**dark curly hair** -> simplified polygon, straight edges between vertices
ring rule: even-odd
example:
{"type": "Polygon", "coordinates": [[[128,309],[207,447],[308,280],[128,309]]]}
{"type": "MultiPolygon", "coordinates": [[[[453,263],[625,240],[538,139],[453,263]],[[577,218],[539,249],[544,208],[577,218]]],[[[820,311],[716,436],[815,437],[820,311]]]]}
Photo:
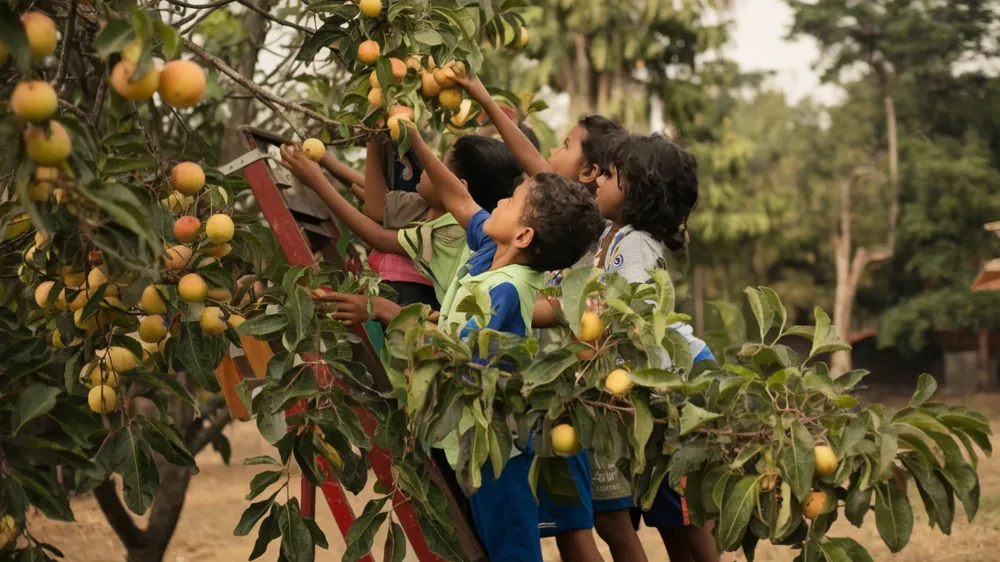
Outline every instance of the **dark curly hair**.
{"type": "MultiPolygon", "coordinates": [[[[597,166],[601,173],[607,173],[610,169],[609,153],[612,146],[624,135],[628,134],[626,130],[615,122],[600,115],[591,115],[580,118],[578,123],[587,133],[581,144],[582,151],[587,164],[597,166]]],[[[596,188],[596,184],[588,187],[596,188]]]]}
{"type": "Polygon", "coordinates": [[[534,175],[521,220],[534,230],[533,240],[526,250],[529,266],[538,271],[555,271],[570,267],[580,260],[587,250],[594,246],[605,226],[593,197],[583,184],[550,172],[534,175]]]}
{"type": "Polygon", "coordinates": [[[609,153],[610,162],[617,172],[619,187],[625,194],[621,215],[622,223],[649,234],[673,251],[683,249],[687,242],[687,219],[697,203],[698,195],[698,175],[696,158],[676,143],[662,135],[654,134],[649,136],[633,135],[619,138],[609,153]]]}
{"type": "Polygon", "coordinates": [[[458,139],[455,143],[448,163],[449,167],[458,178],[466,181],[470,194],[478,205],[491,213],[500,200],[511,197],[515,189],[523,181],[523,172],[509,147],[502,140],[476,135],[466,135],[458,139]]]}

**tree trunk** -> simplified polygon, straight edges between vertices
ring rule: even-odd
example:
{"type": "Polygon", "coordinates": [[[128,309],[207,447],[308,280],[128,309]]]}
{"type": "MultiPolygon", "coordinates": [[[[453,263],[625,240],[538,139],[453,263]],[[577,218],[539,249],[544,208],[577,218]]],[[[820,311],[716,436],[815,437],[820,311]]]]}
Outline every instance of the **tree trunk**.
{"type": "Polygon", "coordinates": [[[613,82],[610,96],[613,115],[605,115],[610,118],[617,117],[620,121],[624,100],[624,74],[625,74],[621,33],[617,28],[612,34],[612,51],[614,54],[614,59],[613,82]]]}
{"type": "Polygon", "coordinates": [[[608,111],[609,93],[610,95],[611,75],[607,72],[600,72],[598,76],[597,109],[597,113],[601,115],[606,115],[608,111]]]}
{"type": "Polygon", "coordinates": [[[889,252],[893,252],[895,233],[899,212],[899,162],[896,115],[894,103],[887,75],[881,78],[883,85],[882,89],[884,110],[885,114],[888,149],[890,196],[890,203],[888,221],[888,231],[887,248],[889,252]]]}
{"type": "MultiPolygon", "coordinates": [[[[255,98],[247,96],[229,100],[229,106],[232,113],[224,134],[220,163],[227,163],[246,152],[243,137],[236,132],[240,126],[252,124],[255,98]]],[[[265,41],[268,29],[268,20],[256,11],[248,10],[243,18],[243,25],[247,35],[247,47],[235,68],[242,75],[253,80],[260,51],[265,41]]],[[[277,4],[277,0],[251,0],[255,6],[268,11],[277,4]]],[[[235,85],[233,94],[250,94],[245,90],[235,85]]]]}
{"type": "MultiPolygon", "coordinates": [[[[852,220],[852,203],[851,190],[852,178],[842,180],[839,186],[839,228],[834,232],[832,241],[835,253],[836,283],[835,289],[833,322],[838,338],[845,343],[849,341],[854,292],[851,282],[852,220]]],[[[847,372],[852,368],[851,351],[836,351],[831,358],[831,375],[835,377],[847,372]]]]}
{"type": "Polygon", "coordinates": [[[703,267],[699,266],[695,266],[693,270],[692,283],[692,289],[694,304],[694,327],[695,335],[702,337],[704,333],[705,318],[704,307],[704,295],[705,271],[703,267]]]}
{"type": "Polygon", "coordinates": [[[576,33],[574,37],[576,71],[575,76],[576,94],[571,102],[571,106],[574,107],[574,118],[586,111],[591,107],[591,87],[590,78],[591,72],[589,60],[587,52],[587,41],[586,36],[582,33],[576,33]]]}

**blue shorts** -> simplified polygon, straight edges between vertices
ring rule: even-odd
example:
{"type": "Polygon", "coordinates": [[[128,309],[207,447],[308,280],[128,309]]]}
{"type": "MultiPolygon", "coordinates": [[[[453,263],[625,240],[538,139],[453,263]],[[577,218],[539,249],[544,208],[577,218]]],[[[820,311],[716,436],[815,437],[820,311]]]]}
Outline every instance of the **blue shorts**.
{"type": "Polygon", "coordinates": [[[533,456],[524,454],[510,458],[498,479],[494,480],[492,466],[489,461],[483,466],[481,487],[470,498],[471,511],[476,530],[487,553],[488,559],[497,561],[542,562],[539,528],[539,512],[530,488],[528,475],[533,456]]]}
{"type": "Polygon", "coordinates": [[[632,508],[631,513],[634,527],[638,530],[640,515],[646,526],[661,529],[671,529],[680,528],[690,525],[686,501],[679,493],[670,487],[665,479],[659,489],[652,505],[648,511],[642,512],[636,507],[632,508]]]}
{"type": "Polygon", "coordinates": [[[551,537],[563,532],[584,529],[592,529],[594,525],[594,508],[592,504],[591,477],[589,454],[586,450],[576,455],[564,458],[573,477],[580,498],[580,502],[573,505],[560,504],[555,501],[539,486],[538,491],[538,524],[540,537],[551,537]]]}

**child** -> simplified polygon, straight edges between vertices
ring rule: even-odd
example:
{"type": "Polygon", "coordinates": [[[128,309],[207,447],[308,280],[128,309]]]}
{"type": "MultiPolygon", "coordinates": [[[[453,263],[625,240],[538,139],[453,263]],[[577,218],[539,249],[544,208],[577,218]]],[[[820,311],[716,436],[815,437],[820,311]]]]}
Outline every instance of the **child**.
{"type": "MultiPolygon", "coordinates": [[[[471,198],[460,180],[440,163],[431,161],[432,151],[419,137],[414,137],[413,147],[429,175],[444,206],[466,230],[471,255],[443,301],[440,323],[461,325],[463,333],[480,327],[457,308],[476,285],[487,289],[491,302],[486,328],[525,336],[529,327],[537,291],[544,284],[543,271],[563,269],[575,263],[596,240],[600,223],[597,209],[585,188],[556,174],[542,173],[523,182],[510,198],[500,201],[491,215],[471,198]]],[[[484,466],[483,485],[470,499],[475,526],[491,560],[541,561],[539,517],[527,478],[533,454],[515,452],[502,472],[495,480],[490,465],[484,466]]],[[[578,488],[585,499],[589,497],[589,467],[585,453],[566,459],[578,481],[578,488]]],[[[543,490],[539,490],[540,502],[551,502],[543,490]]]]}
{"type": "MultiPolygon", "coordinates": [[[[619,140],[608,155],[611,163],[609,172],[599,178],[596,198],[602,217],[611,222],[601,238],[595,263],[607,273],[616,273],[630,282],[645,282],[649,280],[648,270],[665,268],[666,251],[682,250],[687,244],[686,222],[697,201],[698,191],[697,162],[692,155],[665,137],[659,135],[643,136],[630,135],[619,140]]],[[[717,561],[718,557],[710,530],[690,526],[683,498],[665,484],[659,491],[651,509],[643,515],[646,524],[659,530],[672,560],[717,561]]],[[[695,364],[715,358],[704,342],[694,336],[690,325],[680,323],[670,326],[687,338],[695,364]]],[[[633,508],[634,525],[638,525],[638,510],[633,508]]],[[[669,364],[669,357],[664,357],[663,363],[669,364]]]]}
{"type": "MultiPolygon", "coordinates": [[[[329,185],[318,168],[294,147],[285,145],[281,150],[283,165],[290,170],[306,185],[317,192],[334,213],[354,232],[377,251],[409,257],[421,272],[432,281],[437,301],[441,301],[450,282],[467,255],[464,230],[442,206],[425,171],[416,189],[428,206],[423,222],[406,229],[385,228],[366,216],[329,185]]],[[[470,187],[472,196],[485,207],[494,208],[499,200],[510,195],[521,178],[522,173],[511,153],[502,142],[484,137],[468,136],[459,139],[446,156],[449,166],[470,187]]],[[[366,164],[366,201],[385,193],[380,152],[370,143],[370,155],[366,164]]],[[[388,215],[390,199],[374,202],[374,208],[384,205],[388,215]]]]}

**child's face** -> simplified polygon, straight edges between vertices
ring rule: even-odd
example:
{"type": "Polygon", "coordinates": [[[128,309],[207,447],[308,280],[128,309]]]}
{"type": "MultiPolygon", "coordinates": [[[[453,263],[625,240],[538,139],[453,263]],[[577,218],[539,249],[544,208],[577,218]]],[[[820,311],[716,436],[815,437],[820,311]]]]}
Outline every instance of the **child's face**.
{"type": "Polygon", "coordinates": [[[602,217],[608,220],[615,221],[620,221],[621,210],[624,203],[625,195],[624,191],[619,184],[617,169],[613,166],[609,174],[598,176],[597,181],[596,200],[602,217]]]}
{"type": "Polygon", "coordinates": [[[436,192],[433,188],[433,185],[426,171],[422,171],[419,182],[415,188],[417,193],[432,207],[437,208],[441,207],[440,201],[436,194],[436,192]]]}
{"type": "Polygon", "coordinates": [[[590,176],[591,171],[587,168],[585,155],[583,154],[582,143],[586,140],[587,130],[579,124],[572,129],[564,140],[562,145],[552,149],[548,161],[552,171],[564,177],[585,183],[593,182],[594,178],[590,176]]]}
{"type": "Polygon", "coordinates": [[[522,219],[530,191],[534,186],[533,180],[529,179],[521,183],[515,190],[511,197],[500,200],[488,219],[483,224],[484,233],[489,236],[499,244],[513,245],[517,247],[527,247],[533,236],[533,230],[522,223],[522,219]]]}

